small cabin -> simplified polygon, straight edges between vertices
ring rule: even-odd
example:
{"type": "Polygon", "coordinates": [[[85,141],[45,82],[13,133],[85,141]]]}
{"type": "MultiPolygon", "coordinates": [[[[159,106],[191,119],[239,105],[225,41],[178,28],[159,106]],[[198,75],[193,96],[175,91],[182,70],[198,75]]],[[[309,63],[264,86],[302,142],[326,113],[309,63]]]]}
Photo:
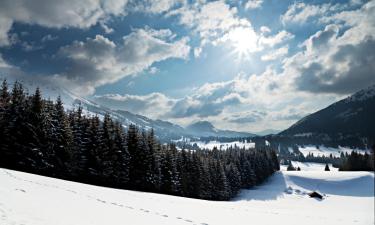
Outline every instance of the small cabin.
{"type": "Polygon", "coordinates": [[[308,194],[311,198],[314,198],[323,199],[323,195],[322,195],[319,193],[315,191],[308,194]]]}

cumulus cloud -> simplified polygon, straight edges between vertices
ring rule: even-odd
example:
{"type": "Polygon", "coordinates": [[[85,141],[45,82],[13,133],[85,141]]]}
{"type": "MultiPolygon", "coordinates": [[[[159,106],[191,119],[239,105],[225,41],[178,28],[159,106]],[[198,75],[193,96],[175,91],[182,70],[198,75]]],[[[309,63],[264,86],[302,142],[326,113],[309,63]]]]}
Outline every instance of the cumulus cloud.
{"type": "Polygon", "coordinates": [[[180,5],[184,3],[186,1],[182,0],[157,0],[159,1],[151,0],[135,0],[131,1],[131,5],[133,5],[132,10],[134,10],[144,12],[157,14],[158,13],[164,13],[175,7],[176,5],[180,5]]]}
{"type": "Polygon", "coordinates": [[[279,44],[292,39],[294,38],[294,35],[284,30],[282,30],[276,34],[272,36],[273,35],[265,36],[261,36],[259,40],[259,43],[262,45],[264,45],[272,47],[279,44]]]}
{"type": "Polygon", "coordinates": [[[375,66],[373,62],[375,58],[375,2],[371,1],[364,5],[357,10],[346,11],[331,15],[332,18],[340,19],[345,25],[344,30],[341,26],[334,24],[329,24],[322,31],[318,31],[304,42],[305,50],[297,53],[293,56],[285,61],[284,67],[286,76],[295,80],[296,87],[300,90],[317,93],[325,93],[348,94],[365,87],[370,84],[375,82],[375,66]],[[343,29],[340,33],[340,28],[343,29]]]}
{"type": "MultiPolygon", "coordinates": [[[[214,1],[206,2],[204,1],[191,4],[186,4],[179,8],[172,10],[166,14],[170,17],[174,16],[177,17],[180,24],[192,30],[192,35],[197,35],[200,39],[200,44],[195,48],[194,53],[195,57],[199,57],[201,54],[204,47],[209,44],[215,46],[220,45],[231,46],[247,55],[251,53],[259,52],[266,48],[269,48],[291,39],[295,36],[288,32],[283,30],[275,34],[268,34],[272,31],[269,28],[264,26],[260,28],[261,33],[257,33],[254,29],[250,21],[246,18],[239,16],[237,8],[231,6],[224,1],[214,1]]],[[[247,2],[248,5],[260,7],[262,1],[255,1],[251,0],[247,2]]]]}
{"type": "Polygon", "coordinates": [[[226,107],[234,106],[240,104],[242,101],[242,97],[239,93],[232,92],[233,82],[221,82],[217,83],[212,83],[206,84],[198,88],[193,95],[189,96],[178,101],[176,103],[172,109],[170,116],[177,118],[181,118],[185,117],[194,116],[202,117],[213,116],[219,115],[224,109],[226,107]]]}
{"type": "Polygon", "coordinates": [[[17,22],[29,24],[36,24],[47,27],[55,28],[70,27],[87,28],[95,24],[99,21],[105,21],[112,15],[116,16],[123,15],[125,11],[124,9],[127,3],[127,0],[84,0],[80,1],[68,0],[64,1],[54,0],[47,1],[41,0],[32,1],[24,0],[5,0],[0,2],[0,46],[9,45],[10,43],[8,31],[11,29],[13,23],[17,22]]]}
{"type": "Polygon", "coordinates": [[[247,112],[248,111],[237,113],[232,114],[229,116],[224,118],[224,120],[229,121],[227,122],[234,123],[243,124],[259,122],[259,121],[264,119],[268,113],[259,111],[253,110],[255,111],[251,111],[247,112]]]}
{"type": "Polygon", "coordinates": [[[261,26],[260,29],[261,32],[265,34],[266,33],[272,32],[271,31],[271,29],[269,27],[265,26],[261,26]]]}
{"type": "Polygon", "coordinates": [[[237,17],[237,7],[231,7],[223,1],[215,1],[202,4],[198,3],[190,5],[186,5],[168,13],[169,16],[178,16],[179,20],[179,23],[193,29],[193,31],[201,37],[202,41],[202,45],[212,42],[216,41],[226,33],[234,28],[239,27],[247,27],[252,30],[251,23],[246,19],[237,17]]]}
{"type": "Polygon", "coordinates": [[[334,5],[329,3],[323,4],[311,5],[313,4],[308,4],[301,2],[296,2],[289,6],[287,11],[281,16],[281,21],[285,24],[291,23],[298,24],[303,24],[305,23],[312,18],[315,18],[320,16],[324,16],[331,12],[334,12],[342,9],[346,6],[344,5],[336,4],[334,5]]]}
{"type": "Polygon", "coordinates": [[[102,36],[97,34],[95,38],[88,38],[84,41],[76,41],[70,45],[62,47],[59,51],[58,56],[63,59],[66,59],[68,64],[67,69],[62,73],[55,75],[55,79],[61,78],[62,83],[84,95],[93,93],[95,87],[116,81],[126,76],[134,75],[152,66],[153,63],[171,58],[178,58],[185,59],[189,56],[190,49],[187,38],[169,42],[163,38],[159,38],[161,33],[150,29],[137,29],[128,35],[123,37],[122,43],[117,44],[102,36]]]}
{"type": "Polygon", "coordinates": [[[287,53],[288,55],[288,48],[289,47],[285,46],[270,52],[269,53],[262,56],[261,55],[261,60],[264,61],[270,61],[278,59],[286,55],[287,53]]]}
{"type": "Polygon", "coordinates": [[[253,9],[260,8],[263,3],[263,0],[248,0],[245,4],[245,9],[253,9]]]}
{"type": "Polygon", "coordinates": [[[152,118],[159,118],[164,116],[165,112],[170,111],[172,106],[175,102],[175,100],[169,98],[163,94],[159,93],[152,93],[150,94],[141,96],[133,95],[122,95],[116,94],[98,95],[93,97],[95,101],[102,105],[118,110],[123,110],[128,111],[139,114],[146,115],[152,118]]]}

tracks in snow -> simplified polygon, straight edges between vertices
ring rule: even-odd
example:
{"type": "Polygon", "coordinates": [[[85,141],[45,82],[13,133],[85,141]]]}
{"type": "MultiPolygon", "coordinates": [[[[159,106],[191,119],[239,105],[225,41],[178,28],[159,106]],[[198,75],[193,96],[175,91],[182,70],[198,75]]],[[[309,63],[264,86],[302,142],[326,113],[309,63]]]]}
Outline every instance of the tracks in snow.
{"type": "MultiPolygon", "coordinates": [[[[150,210],[148,209],[135,207],[127,204],[126,203],[111,201],[93,196],[91,195],[81,193],[71,189],[62,188],[62,187],[56,185],[46,184],[18,177],[11,173],[3,169],[0,170],[10,177],[19,181],[24,182],[30,183],[32,184],[49,188],[61,190],[67,192],[71,194],[78,195],[85,198],[96,202],[100,204],[105,204],[110,206],[123,208],[128,210],[132,210],[144,213],[146,214],[149,213],[159,216],[163,218],[174,219],[179,221],[183,221],[190,224],[201,225],[210,225],[207,223],[201,222],[203,223],[196,222],[190,219],[178,216],[173,216],[157,211],[150,210]]],[[[6,219],[6,212],[2,209],[0,207],[0,219],[6,219]]],[[[23,189],[15,189],[15,191],[19,191],[25,193],[27,193],[27,191],[23,189]]],[[[2,204],[0,201],[0,206],[2,206],[2,204]]]]}

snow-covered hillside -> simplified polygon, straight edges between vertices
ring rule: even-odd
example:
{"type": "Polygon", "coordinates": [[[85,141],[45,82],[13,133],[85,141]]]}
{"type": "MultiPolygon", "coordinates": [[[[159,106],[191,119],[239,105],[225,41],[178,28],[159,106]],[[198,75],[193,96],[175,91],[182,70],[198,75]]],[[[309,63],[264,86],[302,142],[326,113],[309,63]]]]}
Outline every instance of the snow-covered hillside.
{"type": "Polygon", "coordinates": [[[314,145],[308,145],[304,146],[299,146],[298,149],[305,157],[310,154],[312,154],[315,156],[324,156],[329,157],[332,153],[332,156],[336,157],[340,157],[341,152],[342,153],[347,154],[345,153],[349,154],[353,151],[355,151],[362,154],[365,154],[365,152],[370,153],[370,150],[354,149],[348,147],[344,147],[340,146],[337,148],[336,148],[321,146],[318,147],[314,145]]]}
{"type": "MultiPolygon", "coordinates": [[[[325,167],[326,164],[323,163],[307,162],[291,161],[293,166],[293,167],[297,168],[298,167],[303,171],[320,171],[318,172],[324,171],[325,167]]],[[[338,171],[338,168],[333,167],[332,164],[328,164],[330,168],[331,171],[338,171]]],[[[285,171],[287,171],[287,165],[280,165],[280,170],[285,171]]]]}
{"type": "Polygon", "coordinates": [[[236,147],[248,149],[251,148],[255,148],[255,143],[249,142],[243,142],[237,141],[229,142],[211,141],[207,142],[199,141],[195,141],[193,142],[189,142],[189,144],[193,145],[197,145],[199,148],[204,149],[208,149],[212,150],[215,147],[220,150],[225,150],[231,147],[236,147]]]}
{"type": "Polygon", "coordinates": [[[339,172],[309,171],[291,172],[281,171],[272,176],[266,184],[250,190],[244,190],[235,200],[228,202],[217,202],[192,199],[156,194],[105,188],[77,183],[19,172],[0,168],[0,225],[16,224],[41,225],[61,224],[66,225],[86,225],[147,224],[157,225],[162,224],[197,224],[201,225],[230,224],[286,224],[290,225],[297,224],[341,224],[374,224],[374,173],[364,172],[339,172]],[[324,200],[318,200],[309,198],[306,193],[315,190],[320,191],[326,195],[324,200]]]}

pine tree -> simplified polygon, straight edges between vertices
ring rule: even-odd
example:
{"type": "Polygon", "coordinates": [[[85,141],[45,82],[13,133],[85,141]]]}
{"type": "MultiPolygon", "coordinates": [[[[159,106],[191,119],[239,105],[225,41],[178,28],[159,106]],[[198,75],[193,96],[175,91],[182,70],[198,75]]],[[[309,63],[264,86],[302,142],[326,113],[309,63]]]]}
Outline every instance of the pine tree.
{"type": "Polygon", "coordinates": [[[228,183],[230,187],[230,196],[234,196],[237,194],[241,187],[241,177],[239,172],[236,166],[232,163],[230,163],[230,164],[226,166],[226,176],[228,180],[228,183]]]}
{"type": "Polygon", "coordinates": [[[59,174],[64,177],[67,177],[70,169],[72,165],[69,164],[72,160],[73,155],[72,150],[73,134],[68,122],[68,119],[65,113],[62,101],[60,95],[56,101],[51,110],[51,124],[49,140],[49,146],[55,154],[54,161],[53,163],[56,165],[59,174]]]}
{"type": "Polygon", "coordinates": [[[115,185],[121,188],[123,188],[127,187],[129,180],[129,154],[125,144],[125,140],[124,133],[122,127],[120,123],[115,123],[114,128],[113,153],[114,151],[115,156],[115,160],[113,163],[114,171],[114,175],[112,179],[116,180],[115,181],[115,185]]]}
{"type": "Polygon", "coordinates": [[[7,164],[6,160],[12,153],[9,147],[9,143],[8,142],[10,137],[9,136],[9,122],[10,117],[9,113],[10,95],[8,89],[8,85],[6,80],[3,80],[1,87],[0,94],[0,128],[1,126],[0,132],[0,136],[2,140],[1,142],[0,140],[0,165],[5,165],[7,164]]]}
{"type": "Polygon", "coordinates": [[[325,171],[330,171],[330,169],[327,163],[325,166],[325,170],[324,168],[325,171]]]}
{"type": "MultiPolygon", "coordinates": [[[[120,123],[116,122],[107,114],[102,121],[96,116],[85,116],[81,105],[76,109],[68,113],[64,111],[60,96],[55,103],[50,100],[44,100],[38,88],[33,95],[25,94],[22,85],[16,81],[10,94],[4,81],[3,83],[0,99],[1,103],[0,112],[1,135],[2,139],[0,143],[0,166],[15,169],[95,184],[146,191],[151,191],[197,198],[217,200],[226,200],[236,195],[240,188],[246,188],[259,184],[279,168],[278,160],[275,151],[268,148],[246,150],[237,146],[232,147],[227,150],[202,150],[195,146],[193,151],[177,150],[175,144],[161,145],[156,139],[153,130],[140,132],[135,125],[130,125],[126,133],[120,123]]],[[[369,155],[361,155],[354,152],[350,156],[345,156],[346,161],[345,168],[356,169],[363,169],[364,164],[368,169],[369,155]]]]}
{"type": "Polygon", "coordinates": [[[8,84],[6,80],[4,79],[1,86],[0,95],[0,108],[4,108],[5,107],[9,104],[10,98],[10,94],[8,88],[8,84]]]}

